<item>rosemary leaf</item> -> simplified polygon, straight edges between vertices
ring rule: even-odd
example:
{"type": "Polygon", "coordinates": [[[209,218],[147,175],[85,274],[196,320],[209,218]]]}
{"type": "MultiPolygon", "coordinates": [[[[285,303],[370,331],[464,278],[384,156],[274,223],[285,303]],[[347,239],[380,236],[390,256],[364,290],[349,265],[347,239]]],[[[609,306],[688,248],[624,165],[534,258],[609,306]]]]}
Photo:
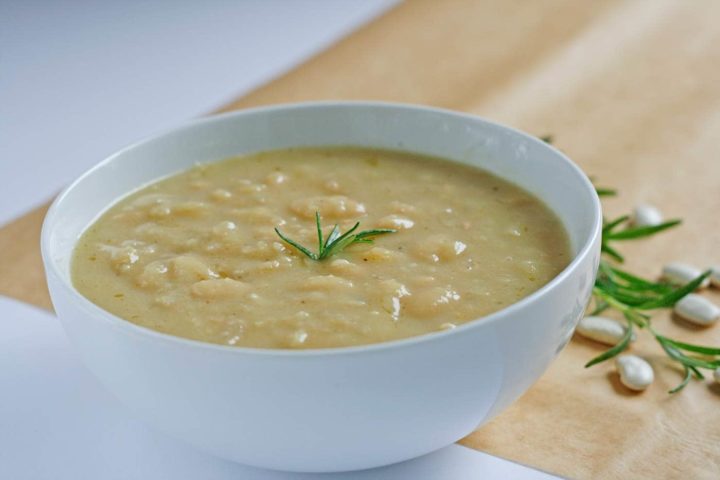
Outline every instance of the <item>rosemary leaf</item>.
{"type": "Polygon", "coordinates": [[[602,231],[603,235],[612,231],[614,228],[622,223],[626,222],[630,218],[627,214],[617,218],[605,224],[602,231]]]}
{"type": "Polygon", "coordinates": [[[696,345],[686,343],[671,339],[655,333],[656,338],[670,344],[674,347],[678,349],[695,352],[706,355],[720,355],[720,348],[696,345]]]}
{"type": "Polygon", "coordinates": [[[331,239],[329,235],[326,247],[319,257],[321,260],[332,255],[334,251],[340,251],[352,242],[353,237],[351,237],[352,233],[358,228],[360,222],[356,222],[353,227],[343,234],[339,236],[339,230],[336,225],[331,233],[338,233],[331,239]],[[345,241],[350,238],[350,243],[345,241]]]}
{"type": "Polygon", "coordinates": [[[611,306],[606,302],[601,300],[596,302],[596,305],[594,309],[589,315],[590,316],[594,316],[598,315],[608,309],[611,306]]]}
{"type": "Polygon", "coordinates": [[[289,244],[297,249],[310,258],[314,260],[318,260],[318,256],[314,253],[310,251],[298,243],[286,237],[275,227],[275,231],[280,238],[289,244]]]}
{"type": "Polygon", "coordinates": [[[608,265],[608,271],[610,275],[618,278],[624,281],[629,285],[639,289],[643,289],[660,293],[667,293],[673,290],[673,286],[663,283],[659,283],[650,281],[634,275],[630,273],[608,265]]]}
{"type": "Polygon", "coordinates": [[[668,391],[669,394],[673,394],[678,392],[682,390],[688,383],[691,378],[692,373],[689,367],[684,365],[683,365],[685,373],[685,375],[682,381],[679,385],[672,389],[668,391]]]}
{"type": "Polygon", "coordinates": [[[688,366],[688,367],[693,373],[695,377],[699,380],[704,380],[705,378],[704,376],[698,369],[693,366],[688,366]]]}
{"type": "Polygon", "coordinates": [[[617,261],[621,263],[624,262],[624,257],[618,252],[616,250],[605,243],[601,243],[601,250],[602,252],[607,254],[613,258],[617,261]]]}
{"type": "Polygon", "coordinates": [[[554,136],[549,134],[538,137],[538,138],[544,142],[550,144],[552,144],[554,140],[554,136]]]}
{"type": "Polygon", "coordinates": [[[614,189],[596,187],[596,192],[598,196],[613,196],[617,195],[617,191],[614,189]]]}
{"type": "Polygon", "coordinates": [[[629,240],[646,237],[680,224],[682,220],[677,219],[665,222],[658,225],[641,227],[633,227],[617,232],[612,232],[608,231],[607,234],[606,239],[615,241],[622,240],[629,240]]]}
{"type": "Polygon", "coordinates": [[[340,236],[340,231],[338,225],[336,224],[331,231],[326,240],[323,246],[323,251],[333,242],[340,236]]]}
{"type": "Polygon", "coordinates": [[[397,232],[393,229],[377,229],[367,230],[354,234],[355,230],[359,227],[360,223],[356,222],[354,226],[341,235],[338,225],[334,225],[330,233],[327,238],[323,238],[320,212],[316,211],[315,216],[316,228],[318,240],[318,253],[312,252],[307,248],[282,234],[277,227],[274,230],[281,239],[308,257],[314,260],[319,261],[329,257],[342,251],[347,247],[355,243],[374,243],[371,237],[384,234],[397,232]]]}
{"type": "Polygon", "coordinates": [[[341,251],[354,242],[354,238],[347,236],[343,237],[341,236],[334,242],[330,246],[327,250],[325,250],[324,254],[320,259],[326,258],[336,253],[341,251]]]}
{"type": "MultiPolygon", "coordinates": [[[[319,211],[316,211],[315,213],[317,233],[318,239],[318,256],[321,256],[326,246],[323,241],[323,236],[321,228],[321,224],[320,220],[319,211]]],[[[337,228],[336,224],[328,238],[328,241],[332,235],[337,228]]]]}
{"type": "Polygon", "coordinates": [[[692,366],[698,368],[704,368],[713,370],[720,366],[720,360],[710,361],[685,355],[681,352],[667,343],[658,339],[661,346],[671,358],[686,366],[692,366]]]}
{"type": "Polygon", "coordinates": [[[628,322],[626,331],[620,342],[600,355],[594,358],[588,362],[585,366],[586,369],[592,366],[605,361],[616,356],[625,350],[628,346],[632,338],[633,331],[632,330],[632,322],[628,322]]]}
{"type": "Polygon", "coordinates": [[[668,308],[674,306],[677,301],[697,289],[704,280],[711,274],[711,270],[708,270],[683,286],[676,289],[655,300],[647,302],[637,306],[636,308],[644,310],[663,308],[668,308]]]}
{"type": "Polygon", "coordinates": [[[374,236],[387,233],[395,233],[395,229],[373,229],[371,230],[362,231],[355,235],[356,240],[357,239],[363,239],[372,236],[374,236]]]}

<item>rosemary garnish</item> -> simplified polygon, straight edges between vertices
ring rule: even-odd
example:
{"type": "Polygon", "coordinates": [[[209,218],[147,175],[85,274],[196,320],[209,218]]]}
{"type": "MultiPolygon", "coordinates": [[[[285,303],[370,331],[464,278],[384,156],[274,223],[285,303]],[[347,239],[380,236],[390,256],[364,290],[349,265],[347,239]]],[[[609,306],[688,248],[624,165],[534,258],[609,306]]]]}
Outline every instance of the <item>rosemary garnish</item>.
{"type": "MultiPolygon", "coordinates": [[[[677,286],[662,282],[656,282],[642,278],[619,268],[606,259],[601,259],[598,273],[593,290],[595,308],[590,315],[595,315],[612,308],[622,313],[626,321],[626,332],[623,338],[613,347],[588,362],[584,367],[589,367],[614,357],[628,348],[633,334],[633,327],[649,330],[668,357],[682,366],[684,373],[683,381],[668,393],[676,393],[683,389],[692,377],[704,379],[700,369],[714,370],[720,366],[720,348],[696,345],[682,342],[663,336],[652,327],[648,311],[663,308],[672,308],[676,302],[699,287],[703,280],[711,274],[708,270],[684,285],[677,286]]],[[[648,237],[681,224],[681,220],[671,220],[655,226],[645,227],[636,227],[626,226],[630,216],[626,215],[604,223],[602,234],[602,252],[617,263],[622,263],[624,258],[611,243],[648,237]]]]}
{"type": "Polygon", "coordinates": [[[538,137],[541,140],[546,143],[551,144],[552,144],[554,140],[554,136],[550,134],[548,134],[538,137]]]}
{"type": "Polygon", "coordinates": [[[596,192],[598,196],[615,196],[618,192],[614,189],[606,188],[596,187],[596,192]]]}
{"type": "Polygon", "coordinates": [[[323,238],[320,213],[316,211],[315,216],[318,241],[318,249],[317,253],[311,251],[297,242],[287,237],[281,233],[277,227],[274,229],[278,236],[284,241],[295,248],[308,257],[314,260],[319,261],[329,257],[342,251],[349,246],[356,243],[374,243],[370,237],[388,233],[396,233],[395,229],[374,229],[361,231],[357,233],[353,233],[359,226],[361,222],[356,222],[354,226],[342,234],[336,223],[327,238],[323,238]]]}

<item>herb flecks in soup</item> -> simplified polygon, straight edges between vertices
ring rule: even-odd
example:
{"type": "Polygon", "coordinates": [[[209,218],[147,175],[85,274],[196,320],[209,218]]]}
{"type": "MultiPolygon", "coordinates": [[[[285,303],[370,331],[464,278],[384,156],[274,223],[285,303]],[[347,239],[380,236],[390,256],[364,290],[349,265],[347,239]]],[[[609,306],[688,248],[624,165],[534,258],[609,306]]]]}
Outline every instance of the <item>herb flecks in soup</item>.
{"type": "Polygon", "coordinates": [[[399,152],[344,148],[317,148],[266,152],[198,166],[144,188],[119,201],[83,234],[75,250],[72,268],[74,286],[86,297],[108,311],[137,324],[165,333],[219,344],[271,348],[326,348],[375,343],[448,329],[506,307],[542,287],[569,263],[570,249],[561,223],[541,201],[519,188],[482,170],[448,161],[399,152]],[[360,221],[364,229],[389,229],[397,232],[376,237],[374,244],[354,243],[317,262],[278,238],[275,228],[301,245],[317,245],[316,211],[321,213],[323,239],[331,235],[334,223],[344,233],[360,221]]]}

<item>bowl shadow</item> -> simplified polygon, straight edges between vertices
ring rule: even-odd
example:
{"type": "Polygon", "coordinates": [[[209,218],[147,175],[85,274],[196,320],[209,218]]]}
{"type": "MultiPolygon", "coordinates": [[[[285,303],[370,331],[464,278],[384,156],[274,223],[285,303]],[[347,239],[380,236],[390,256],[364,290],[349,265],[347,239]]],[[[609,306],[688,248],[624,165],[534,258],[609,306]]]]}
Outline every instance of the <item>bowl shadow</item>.
{"type": "Polygon", "coordinates": [[[619,373],[615,371],[611,371],[606,374],[607,378],[616,393],[623,396],[628,397],[634,397],[642,394],[644,391],[638,391],[632,390],[626,387],[621,383],[619,373]]]}
{"type": "Polygon", "coordinates": [[[696,331],[704,331],[712,325],[698,325],[689,321],[682,317],[677,314],[674,311],[671,315],[671,319],[674,324],[685,329],[696,331]]]}

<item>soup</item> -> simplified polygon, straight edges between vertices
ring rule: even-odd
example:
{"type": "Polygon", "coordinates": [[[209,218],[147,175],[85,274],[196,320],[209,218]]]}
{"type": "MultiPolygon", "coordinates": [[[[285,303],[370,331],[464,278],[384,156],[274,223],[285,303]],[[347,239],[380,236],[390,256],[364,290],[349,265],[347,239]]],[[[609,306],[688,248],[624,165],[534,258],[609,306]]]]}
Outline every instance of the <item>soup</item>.
{"type": "Polygon", "coordinates": [[[558,218],[538,199],[522,189],[483,170],[451,161],[402,152],[353,148],[304,148],[264,152],[196,166],[136,191],[109,208],[79,239],[72,262],[72,280],[79,292],[104,309],[135,324],[172,335],[219,344],[248,347],[294,349],[341,347],[388,341],[450,329],[506,307],[545,285],[570,262],[568,238],[558,218]],[[335,224],[342,234],[359,222],[356,232],[374,229],[392,230],[366,239],[374,243],[352,243],[317,261],[281,238],[278,232],[314,254],[319,250],[316,215],[320,217],[323,239],[327,239],[335,224]]]}

